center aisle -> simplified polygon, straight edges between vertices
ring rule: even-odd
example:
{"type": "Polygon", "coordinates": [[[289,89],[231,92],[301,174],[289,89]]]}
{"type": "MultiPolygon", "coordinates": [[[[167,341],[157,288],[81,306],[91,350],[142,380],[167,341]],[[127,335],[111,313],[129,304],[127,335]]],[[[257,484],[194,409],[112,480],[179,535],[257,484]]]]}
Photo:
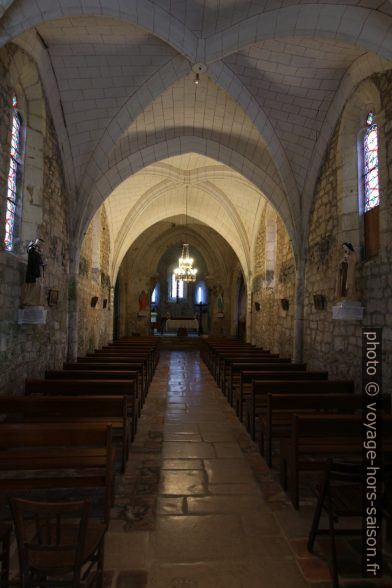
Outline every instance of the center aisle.
{"type": "Polygon", "coordinates": [[[106,579],[105,588],[279,588],[328,587],[329,572],[324,563],[306,552],[305,542],[308,526],[290,506],[246,432],[227,403],[196,351],[186,352],[162,352],[143,412],[125,475],[118,478],[115,503],[107,536],[105,560],[106,579]]]}

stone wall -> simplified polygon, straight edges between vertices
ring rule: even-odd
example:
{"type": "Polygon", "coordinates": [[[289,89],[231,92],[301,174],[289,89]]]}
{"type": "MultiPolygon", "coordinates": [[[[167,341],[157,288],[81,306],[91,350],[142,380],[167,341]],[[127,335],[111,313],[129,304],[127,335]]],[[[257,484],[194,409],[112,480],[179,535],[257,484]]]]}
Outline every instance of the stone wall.
{"type": "Polygon", "coordinates": [[[253,294],[252,309],[252,326],[251,339],[254,344],[286,357],[292,357],[295,279],[295,263],[288,234],[283,223],[280,218],[274,211],[270,205],[266,205],[261,221],[255,248],[255,258],[254,275],[252,287],[253,294]],[[269,269],[270,259],[267,263],[268,250],[267,245],[267,228],[268,222],[276,223],[276,241],[274,270],[269,269]],[[289,305],[287,310],[282,308],[281,298],[287,300],[289,305]],[[256,310],[256,305],[259,305],[259,310],[256,310]]]}
{"type": "MultiPolygon", "coordinates": [[[[341,128],[341,119],[337,125],[319,178],[314,200],[309,232],[305,294],[305,338],[304,357],[310,369],[328,369],[331,377],[353,378],[359,391],[361,367],[361,327],[383,327],[383,367],[384,389],[391,392],[392,348],[392,214],[392,185],[391,180],[392,158],[392,72],[371,77],[379,91],[385,124],[381,125],[379,137],[380,163],[384,162],[382,166],[380,219],[380,248],[378,256],[372,259],[358,261],[356,265],[356,281],[358,297],[365,309],[363,321],[332,320],[332,307],[336,302],[335,291],[338,265],[342,257],[342,244],[345,239],[343,219],[344,213],[343,199],[345,195],[338,178],[343,166],[348,164],[340,150],[339,135],[341,128]],[[315,310],[313,297],[314,293],[325,296],[326,306],[325,310],[315,310]]],[[[352,157],[356,157],[355,148],[351,148],[352,157]]]]}
{"type": "MultiPolygon", "coordinates": [[[[25,210],[31,210],[32,204],[36,207],[42,222],[35,226],[35,235],[31,234],[30,238],[40,238],[44,240],[43,249],[46,264],[44,276],[45,298],[50,289],[58,291],[58,301],[56,305],[47,307],[47,320],[45,325],[17,325],[17,316],[21,301],[21,289],[25,279],[27,256],[23,250],[26,243],[21,243],[15,253],[0,251],[0,308],[1,315],[0,338],[0,394],[17,394],[23,392],[25,377],[42,377],[45,369],[60,367],[66,356],[67,344],[67,321],[68,299],[67,285],[68,267],[66,207],[66,196],[60,156],[54,128],[46,105],[42,103],[42,109],[45,119],[42,133],[34,128],[34,134],[40,147],[35,146],[34,155],[31,150],[26,152],[24,184],[22,190],[25,210]],[[31,166],[42,169],[42,177],[37,178],[37,183],[42,186],[42,194],[33,197],[33,193],[25,188],[35,185],[33,176],[26,177],[31,166]]],[[[10,119],[10,107],[13,90],[8,72],[11,59],[17,57],[19,61],[30,62],[29,65],[36,74],[35,65],[24,52],[13,46],[0,50],[0,128],[1,154],[0,158],[1,248],[3,247],[6,191],[9,161],[10,119]]],[[[27,118],[27,131],[26,143],[29,139],[30,122],[27,118]]]]}
{"type": "Polygon", "coordinates": [[[109,228],[105,208],[101,206],[89,227],[82,245],[79,268],[77,291],[78,321],[78,356],[83,355],[87,352],[106,344],[113,336],[113,302],[111,298],[111,286],[109,274],[110,246],[109,228]],[[93,248],[98,246],[99,252],[98,258],[94,254],[93,248]],[[94,297],[99,298],[94,308],[91,304],[94,297]],[[94,230],[98,230],[98,234],[94,236],[94,230]]]}

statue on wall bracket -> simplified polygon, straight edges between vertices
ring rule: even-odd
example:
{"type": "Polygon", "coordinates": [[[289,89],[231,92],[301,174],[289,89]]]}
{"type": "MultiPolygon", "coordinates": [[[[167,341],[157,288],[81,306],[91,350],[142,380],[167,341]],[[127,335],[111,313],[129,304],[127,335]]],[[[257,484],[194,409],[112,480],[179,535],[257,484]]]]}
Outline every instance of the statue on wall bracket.
{"type": "Polygon", "coordinates": [[[217,317],[219,318],[223,318],[224,314],[224,305],[223,290],[222,286],[218,286],[218,290],[216,302],[217,312],[217,317]]]}
{"type": "Polygon", "coordinates": [[[357,258],[356,253],[352,244],[348,242],[343,242],[343,256],[339,264],[337,277],[335,294],[338,300],[336,304],[332,307],[332,317],[336,320],[362,320],[363,316],[363,308],[357,298],[357,293],[355,279],[355,273],[357,258]]]}
{"type": "Polygon", "coordinates": [[[339,264],[336,288],[336,295],[338,299],[356,300],[355,271],[357,257],[352,244],[348,242],[343,242],[343,249],[344,253],[342,259],[339,264]]]}
{"type": "Polygon", "coordinates": [[[37,239],[34,241],[30,241],[26,248],[28,256],[28,260],[26,274],[25,283],[22,288],[21,306],[44,306],[44,293],[43,280],[45,263],[42,256],[41,243],[43,243],[42,239],[37,239]]]}

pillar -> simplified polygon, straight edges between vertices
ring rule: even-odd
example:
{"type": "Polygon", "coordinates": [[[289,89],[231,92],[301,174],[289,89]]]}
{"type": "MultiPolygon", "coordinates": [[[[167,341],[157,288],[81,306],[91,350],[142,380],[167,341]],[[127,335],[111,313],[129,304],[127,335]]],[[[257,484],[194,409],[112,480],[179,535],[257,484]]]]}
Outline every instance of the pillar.
{"type": "Polygon", "coordinates": [[[294,327],[293,350],[293,362],[303,362],[304,332],[304,304],[305,282],[305,255],[301,254],[297,259],[296,270],[295,306],[294,311],[294,327]]]}

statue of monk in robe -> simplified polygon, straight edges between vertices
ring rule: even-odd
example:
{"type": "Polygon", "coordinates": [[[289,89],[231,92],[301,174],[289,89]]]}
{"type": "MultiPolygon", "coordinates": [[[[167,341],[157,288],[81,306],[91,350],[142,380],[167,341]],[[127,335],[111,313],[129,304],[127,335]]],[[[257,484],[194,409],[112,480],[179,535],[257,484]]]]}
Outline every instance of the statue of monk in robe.
{"type": "Polygon", "coordinates": [[[21,302],[22,306],[43,306],[44,304],[43,269],[45,265],[41,254],[40,239],[36,239],[35,242],[31,241],[27,247],[28,259],[26,274],[25,284],[23,284],[21,302]]]}
{"type": "Polygon", "coordinates": [[[356,300],[355,274],[356,258],[356,254],[351,243],[345,242],[343,245],[344,254],[342,259],[339,264],[338,271],[336,289],[336,295],[338,299],[356,300]]]}

